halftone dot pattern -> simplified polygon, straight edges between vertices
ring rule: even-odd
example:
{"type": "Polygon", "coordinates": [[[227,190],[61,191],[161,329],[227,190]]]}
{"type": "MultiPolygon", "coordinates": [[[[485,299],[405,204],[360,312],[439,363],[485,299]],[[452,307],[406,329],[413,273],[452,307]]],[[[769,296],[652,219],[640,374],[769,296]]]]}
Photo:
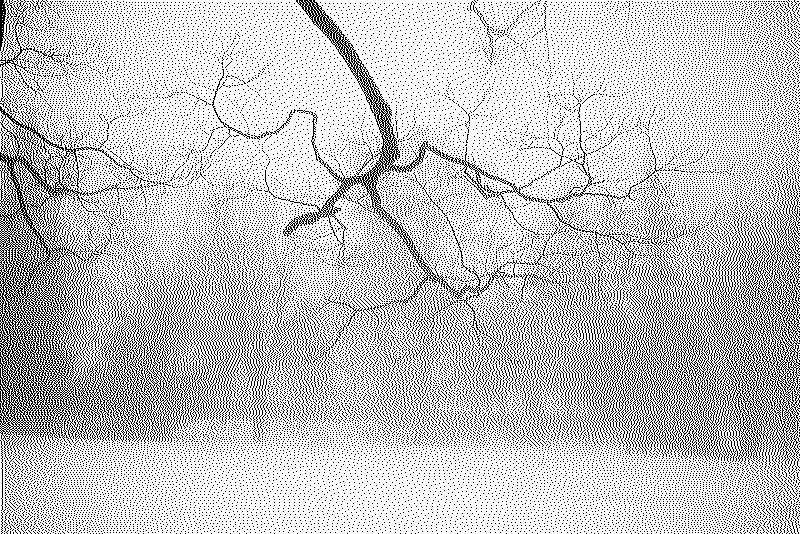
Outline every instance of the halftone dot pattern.
{"type": "Polygon", "coordinates": [[[0,216],[4,329],[2,426],[11,530],[38,532],[764,532],[790,524],[797,474],[780,462],[796,455],[793,340],[793,283],[791,162],[797,79],[791,8],[779,5],[498,2],[473,1],[432,3],[206,2],[0,3],[0,216]]]}
{"type": "MultiPolygon", "coordinates": [[[[164,11],[136,3],[121,7],[78,4],[50,23],[62,46],[75,45],[81,35],[68,22],[77,18],[92,26],[79,66],[84,85],[66,75],[48,76],[24,62],[29,46],[5,65],[23,96],[31,77],[42,78],[40,89],[27,97],[46,105],[47,113],[33,116],[28,135],[60,140],[35,159],[50,160],[78,146],[78,167],[59,178],[42,168],[33,175],[57,190],[79,173],[78,194],[33,201],[23,217],[43,248],[95,256],[118,241],[126,210],[115,190],[141,190],[137,202],[164,191],[141,186],[167,183],[173,188],[205,182],[226,200],[260,194],[272,209],[290,219],[283,232],[317,257],[317,272],[336,266],[335,296],[359,309],[373,305],[351,295],[350,279],[377,280],[341,267],[384,243],[408,252],[396,261],[368,266],[372,273],[406,269],[408,259],[428,278],[459,298],[495,287],[498,279],[527,279],[565,285],[587,277],[610,275],[654,244],[670,243],[707,225],[731,191],[720,149],[700,143],[712,137],[692,124],[675,124],[674,102],[698,109],[720,88],[735,90],[718,75],[689,101],[683,79],[696,85],[724,51],[724,36],[743,29],[717,23],[717,39],[702,50],[681,35],[696,33],[699,22],[658,28],[690,44],[668,57],[645,46],[657,37],[651,19],[676,19],[640,6],[621,4],[548,6],[542,1],[515,8],[475,2],[384,6],[381,17],[367,16],[376,7],[336,4],[329,6],[332,35],[294,3],[162,6],[164,11]],[[399,147],[399,172],[371,170],[391,137],[399,147]],[[54,107],[73,86],[102,85],[102,93],[67,98],[72,106],[54,107]],[[72,108],[89,99],[94,105],[93,118],[72,108]],[[82,117],[80,128],[67,128],[76,116],[82,117]],[[698,69],[677,77],[676,70],[698,69]],[[372,117],[378,108],[389,114],[372,117]]],[[[49,21],[47,9],[14,10],[19,20],[49,21]]],[[[191,243],[198,220],[181,214],[185,239],[191,243]]],[[[175,222],[164,216],[158,232],[166,236],[175,222]]],[[[309,276],[310,290],[324,291],[326,283],[309,276]]],[[[17,100],[20,113],[33,100],[17,100]]],[[[64,70],[57,55],[47,61],[64,70]]],[[[380,278],[364,294],[380,290],[380,278]]],[[[410,291],[403,285],[395,298],[410,291]]]]}
{"type": "MultiPolygon", "coordinates": [[[[17,455],[9,467],[15,497],[24,486],[40,495],[26,506],[10,501],[14,522],[20,526],[38,524],[41,532],[553,532],[746,532],[748,515],[758,508],[758,496],[751,493],[757,475],[739,464],[684,460],[677,463],[640,456],[623,456],[619,451],[570,447],[546,449],[461,447],[443,448],[409,447],[319,446],[306,440],[287,446],[215,444],[202,447],[178,447],[174,444],[62,443],[45,442],[11,443],[17,455]]],[[[781,488],[780,480],[772,478],[757,483],[766,488],[781,488]]]]}

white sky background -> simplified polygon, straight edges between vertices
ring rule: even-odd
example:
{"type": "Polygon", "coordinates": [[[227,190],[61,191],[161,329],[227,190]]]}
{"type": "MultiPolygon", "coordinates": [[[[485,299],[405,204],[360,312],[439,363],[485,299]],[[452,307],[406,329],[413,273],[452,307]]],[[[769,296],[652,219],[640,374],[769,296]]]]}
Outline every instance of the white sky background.
{"type": "MultiPolygon", "coordinates": [[[[250,524],[279,532],[294,531],[352,531],[353,522],[372,532],[447,531],[535,531],[634,532],[748,532],[761,512],[761,501],[781,486],[756,467],[624,457],[605,451],[581,451],[578,457],[521,454],[513,460],[497,450],[364,452],[356,459],[336,454],[331,458],[302,452],[244,455],[235,469],[229,455],[196,457],[182,449],[58,449],[62,444],[28,453],[4,448],[7,506],[28,491],[40,497],[52,494],[55,506],[37,505],[38,523],[53,521],[57,531],[92,532],[127,531],[126,525],[143,532],[243,531],[250,524]],[[286,524],[271,523],[275,506],[284,507],[286,524]],[[101,514],[108,512],[121,518],[115,528],[101,514]],[[205,526],[178,524],[205,518],[205,526]],[[269,479],[276,468],[285,478],[269,479]]],[[[776,208],[773,196],[783,192],[776,179],[788,158],[782,132],[797,129],[787,118],[798,81],[786,72],[789,21],[770,5],[735,4],[718,9],[673,3],[618,5],[628,13],[617,27],[575,33],[574,28],[595,23],[587,9],[614,9],[613,5],[552,3],[548,14],[552,51],[555,71],[578,72],[589,89],[602,76],[608,90],[643,96],[638,105],[658,104],[666,117],[662,142],[708,151],[708,168],[733,167],[733,175],[720,182],[678,181],[678,195],[704,197],[687,205],[687,215],[707,213],[710,200],[723,200],[723,213],[776,208]],[[617,55],[625,32],[634,57],[617,55]]],[[[110,141],[138,162],[159,162],[163,151],[201,145],[208,133],[195,125],[214,123],[207,109],[180,95],[161,101],[149,99],[185,90],[208,99],[218,79],[220,56],[239,33],[237,67],[242,77],[271,57],[276,75],[262,86],[276,90],[266,108],[257,95],[239,94],[252,129],[276,126],[293,106],[317,110],[333,127],[323,135],[321,145],[340,149],[340,165],[355,169],[363,160],[361,140],[348,141],[352,129],[361,127],[369,111],[351,77],[337,75],[344,66],[295,4],[250,3],[144,4],[87,2],[75,8],[73,31],[95,46],[97,65],[107,67],[113,86],[78,85],[59,110],[71,116],[86,116],[86,130],[100,136],[98,112],[112,116],[134,102],[149,117],[129,120],[110,141]],[[273,83],[287,72],[291,85],[273,83]]],[[[294,210],[259,193],[241,195],[261,178],[265,162],[285,176],[286,191],[320,203],[332,186],[305,164],[308,152],[282,161],[278,156],[288,147],[284,138],[255,146],[229,142],[203,181],[149,201],[148,211],[130,221],[129,239],[109,258],[67,272],[61,304],[92,309],[88,322],[65,316],[61,326],[78,360],[102,357],[92,353],[114,326],[109,310],[130,307],[149,290],[142,273],[167,281],[199,267],[209,251],[236,269],[246,268],[255,293],[275,289],[275,275],[292,245],[279,232],[294,210]]],[[[441,64],[409,52],[405,66],[414,74],[427,64],[426,88],[411,84],[400,75],[383,78],[396,61],[369,36],[382,31],[400,39],[405,23],[396,13],[384,24],[377,21],[384,9],[345,9],[340,6],[330,9],[391,102],[406,105],[429,89],[442,89],[447,80],[441,64]]],[[[404,13],[420,6],[441,16],[427,30],[431,39],[469,47],[481,32],[468,18],[455,25],[449,8],[413,3],[396,8],[404,13]]],[[[297,255],[290,290],[311,300],[333,275],[318,265],[301,268],[312,256],[297,255]]],[[[703,257],[689,253],[712,245],[685,241],[684,268],[697,269],[703,257]]],[[[323,313],[331,321],[316,332],[322,340],[340,325],[331,312],[323,313]]],[[[11,521],[26,525],[32,520],[16,514],[11,521]]],[[[166,159],[165,168],[174,168],[178,159],[166,159]]],[[[490,298],[484,316],[494,316],[490,298]]]]}

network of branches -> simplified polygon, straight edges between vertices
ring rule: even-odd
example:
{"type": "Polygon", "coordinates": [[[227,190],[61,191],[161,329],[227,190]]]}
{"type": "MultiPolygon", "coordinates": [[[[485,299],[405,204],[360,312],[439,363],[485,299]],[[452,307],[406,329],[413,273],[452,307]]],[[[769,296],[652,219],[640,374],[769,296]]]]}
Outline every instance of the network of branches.
{"type": "MultiPolygon", "coordinates": [[[[200,117],[194,144],[166,148],[156,157],[136,158],[136,143],[109,142],[117,124],[153,112],[152,102],[131,96],[114,118],[98,114],[90,124],[64,114],[63,92],[81,81],[94,83],[109,74],[94,62],[89,49],[78,50],[52,28],[61,8],[48,3],[21,3],[3,10],[0,64],[5,89],[0,104],[0,176],[3,182],[3,216],[10,226],[21,223],[41,252],[40,265],[61,253],[85,257],[104,253],[130,198],[145,199],[150,188],[178,187],[206,175],[227,142],[249,141],[255,144],[281,135],[294,120],[311,120],[307,140],[318,168],[322,202],[318,191],[282,193],[283,183],[272,183],[267,161],[259,189],[300,212],[286,221],[283,237],[317,250],[328,264],[345,272],[357,261],[369,262],[370,243],[392,239],[401,255],[409,256],[416,272],[374,273],[375,277],[414,279],[411,289],[399,295],[353,295],[357,288],[334,287],[323,303],[347,309],[348,317],[340,334],[358,314],[413,300],[427,284],[438,287],[453,304],[465,304],[478,324],[472,300],[493,289],[523,298],[538,283],[558,287],[592,276],[613,275],[635,257],[699,229],[674,216],[669,180],[671,173],[710,172],[696,169],[704,153],[675,150],[665,156],[654,140],[659,121],[657,109],[625,111],[625,97],[598,86],[590,90],[578,86],[575,75],[566,91],[555,87],[548,33],[546,1],[535,2],[500,16],[474,1],[465,7],[481,28],[486,66],[477,101],[469,107],[447,87],[428,96],[452,110],[454,118],[445,129],[450,138],[432,134],[424,119],[425,101],[411,104],[413,119],[403,125],[386,101],[370,102],[373,114],[352,129],[363,142],[365,157],[356,172],[346,172],[335,158],[317,145],[319,114],[313,109],[292,108],[278,128],[253,130],[242,108],[236,115],[232,93],[256,84],[264,69],[245,77],[229,70],[236,57],[236,37],[220,57],[217,83],[207,91],[169,90],[157,98],[161,104],[188,100],[203,110],[188,117],[200,117]],[[504,104],[494,73],[510,53],[522,58],[542,78],[539,121],[530,120],[519,128],[497,126],[492,140],[484,147],[486,118],[500,123],[513,115],[504,104]],[[378,123],[379,139],[373,139],[370,119],[378,123]],[[354,231],[352,222],[360,218],[370,223],[354,231]]],[[[326,14],[314,3],[299,3],[309,15],[326,14]]]]}

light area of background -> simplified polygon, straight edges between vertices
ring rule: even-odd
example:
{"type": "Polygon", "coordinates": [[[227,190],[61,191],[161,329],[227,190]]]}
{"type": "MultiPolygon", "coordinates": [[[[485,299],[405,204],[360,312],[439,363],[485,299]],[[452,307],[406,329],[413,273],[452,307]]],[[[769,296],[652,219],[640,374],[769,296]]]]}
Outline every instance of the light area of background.
{"type": "MultiPolygon", "coordinates": [[[[623,455],[619,451],[578,447],[539,448],[408,448],[347,446],[348,435],[339,434],[339,446],[321,447],[289,432],[286,447],[270,447],[240,443],[151,444],[70,442],[45,440],[4,442],[5,503],[3,512],[5,532],[77,533],[265,533],[369,532],[373,533],[458,532],[629,534],[638,533],[745,534],[790,532],[796,520],[796,473],[790,466],[733,463],[623,455]]],[[[336,429],[329,429],[329,436],[336,438],[336,429]]]]}

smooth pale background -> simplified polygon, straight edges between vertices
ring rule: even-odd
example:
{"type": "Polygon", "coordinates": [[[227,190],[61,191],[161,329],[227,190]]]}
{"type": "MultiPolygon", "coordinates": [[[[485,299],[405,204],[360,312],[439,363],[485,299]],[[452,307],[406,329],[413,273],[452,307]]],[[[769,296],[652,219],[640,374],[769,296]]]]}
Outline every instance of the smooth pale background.
{"type": "Polygon", "coordinates": [[[339,448],[322,448],[301,438],[287,446],[260,447],[224,444],[176,445],[119,443],[55,443],[46,440],[15,443],[7,462],[5,523],[19,530],[32,529],[42,532],[516,532],[630,533],[634,532],[707,533],[786,532],[794,517],[787,509],[797,475],[790,468],[756,464],[732,464],[623,455],[614,450],[564,446],[557,449],[449,448],[377,448],[348,447],[346,434],[339,448]]]}
{"type": "MultiPolygon", "coordinates": [[[[272,494],[291,513],[277,532],[308,524],[350,531],[349,519],[365,530],[521,530],[541,529],[632,532],[665,529],[716,532],[752,531],[765,518],[767,501],[779,528],[795,485],[783,470],[750,463],[730,465],[707,461],[623,456],[620,451],[602,449],[577,451],[574,462],[564,451],[518,452],[519,469],[489,443],[480,449],[362,450],[354,466],[347,455],[256,449],[253,455],[208,448],[201,453],[178,444],[163,448],[44,441],[30,449],[4,440],[7,507],[15,524],[55,524],[57,531],[108,531],[107,517],[140,511],[141,531],[245,530],[245,526],[276,518],[274,504],[253,515],[250,495],[272,494]],[[394,502],[426,485],[425,503],[450,503],[411,518],[394,502]],[[25,496],[54,496],[57,506],[14,507],[25,496]],[[587,491],[605,469],[610,478],[637,488],[619,495],[613,481],[587,491]],[[424,476],[422,465],[443,464],[458,467],[424,476]],[[529,507],[531,488],[543,488],[541,506],[529,507]],[[224,460],[237,456],[238,474],[224,460]],[[324,499],[330,493],[358,498],[324,499]],[[343,520],[330,519],[331,510],[340,511],[343,520]],[[588,508],[579,513],[571,498],[588,508]],[[287,477],[268,478],[276,469],[287,477]],[[310,490],[297,492],[302,479],[310,490]],[[216,514],[237,525],[229,528],[216,514]]],[[[735,339],[730,345],[690,341],[715,327],[689,310],[681,319],[694,319],[685,350],[699,358],[689,366],[696,371],[734,365],[743,385],[755,380],[767,397],[750,409],[790,436],[781,391],[794,391],[790,366],[783,367],[795,302],[788,274],[796,264],[790,219],[797,127],[789,112],[798,81],[786,68],[796,61],[787,45],[795,16],[783,5],[553,4],[548,15],[555,72],[579,73],[587,86],[603,75],[614,90],[633,92],[666,110],[665,137],[677,144],[708,148],[708,167],[733,170],[724,180],[697,184],[704,199],[684,205],[705,208],[709,198],[723,202],[719,223],[697,238],[682,241],[668,271],[685,285],[655,284],[644,267],[606,307],[607,316],[627,309],[630,317],[659,305],[664,295],[672,296],[671,310],[693,301],[686,280],[706,291],[742,295],[740,301],[723,300],[713,309],[729,321],[709,336],[735,339]],[[619,22],[610,27],[591,12],[620,9],[619,22]],[[712,347],[742,350],[720,364],[712,347]],[[767,331],[765,344],[753,332],[767,331]]],[[[295,209],[260,192],[245,194],[261,177],[264,164],[286,175],[286,190],[319,202],[331,184],[306,172],[307,149],[286,138],[255,147],[234,143],[214,159],[205,179],[131,205],[126,232],[105,258],[85,263],[63,262],[40,272],[38,286],[11,305],[21,333],[27,321],[54,339],[25,341],[31,349],[59,346],[72,360],[78,375],[91,377],[118,350],[148,336],[168,340],[167,356],[181,361],[184,376],[233,342],[251,351],[265,350],[278,323],[294,328],[277,351],[320,353],[343,323],[342,310],[312,306],[336,276],[320,264],[317,253],[283,238],[279,231],[295,209]],[[141,318],[155,316],[160,328],[143,330],[141,318]],[[205,314],[179,312],[191,305],[207,309],[205,314]],[[136,334],[119,333],[126,320],[136,334]]],[[[254,129],[275,126],[296,104],[319,110],[331,125],[320,141],[345,169],[359,166],[373,138],[348,139],[369,117],[357,87],[295,5],[91,4],[73,10],[73,34],[93,40],[95,61],[112,73],[112,85],[75,84],[71,93],[51,93],[63,115],[84,117],[87,131],[101,132],[100,111],[112,117],[133,101],[138,112],[114,143],[133,146],[134,161],[178,167],[184,147],[199,145],[212,133],[196,126],[213,122],[207,108],[178,93],[186,90],[207,99],[218,79],[221,56],[238,34],[240,75],[269,58],[278,74],[291,72],[292,84],[275,84],[268,113],[253,94],[231,94],[254,129]]],[[[384,400],[406,396],[440,405],[482,406],[519,401],[521,388],[483,359],[469,328],[470,317],[462,307],[437,316],[437,295],[380,320],[361,316],[332,357],[336,364],[355,361],[356,376],[327,374],[325,396],[337,407],[370,403],[370,389],[386,388],[384,400]],[[508,388],[498,399],[465,392],[486,382],[508,388]],[[398,354],[422,365],[392,368],[387,355],[398,354]],[[439,386],[414,398],[414,381],[439,386]],[[471,343],[451,338],[455,329],[471,343]],[[448,383],[447,372],[461,376],[448,383]]],[[[556,344],[587,343],[579,332],[591,329],[574,297],[543,289],[534,307],[522,307],[493,293],[477,304],[479,316],[507,356],[531,360],[515,377],[530,379],[557,408],[576,386],[558,373],[574,364],[556,344]]],[[[374,8],[350,9],[343,5],[330,8],[389,98],[405,103],[447,82],[434,58],[416,57],[408,71],[430,70],[423,89],[402,77],[382,79],[392,62],[385,48],[371,49],[371,32],[398,34],[401,18],[379,21],[374,8]]],[[[428,35],[480,57],[481,27],[465,15],[455,25],[456,8],[412,4],[395,8],[411,16],[413,6],[437,12],[428,35]]],[[[366,280],[402,293],[408,265],[401,260],[355,267],[345,281],[366,280]]],[[[717,428],[737,422],[742,403],[719,401],[728,415],[717,428]]],[[[294,390],[280,394],[324,403],[311,393],[294,390]]],[[[653,318],[637,325],[646,346],[653,318]]],[[[583,381],[596,379],[585,362],[576,374],[583,381]]],[[[333,440],[338,431],[328,427],[319,433],[333,440]]],[[[300,427],[293,438],[312,433],[300,427]]],[[[615,342],[605,333],[600,345],[615,342]]]]}

